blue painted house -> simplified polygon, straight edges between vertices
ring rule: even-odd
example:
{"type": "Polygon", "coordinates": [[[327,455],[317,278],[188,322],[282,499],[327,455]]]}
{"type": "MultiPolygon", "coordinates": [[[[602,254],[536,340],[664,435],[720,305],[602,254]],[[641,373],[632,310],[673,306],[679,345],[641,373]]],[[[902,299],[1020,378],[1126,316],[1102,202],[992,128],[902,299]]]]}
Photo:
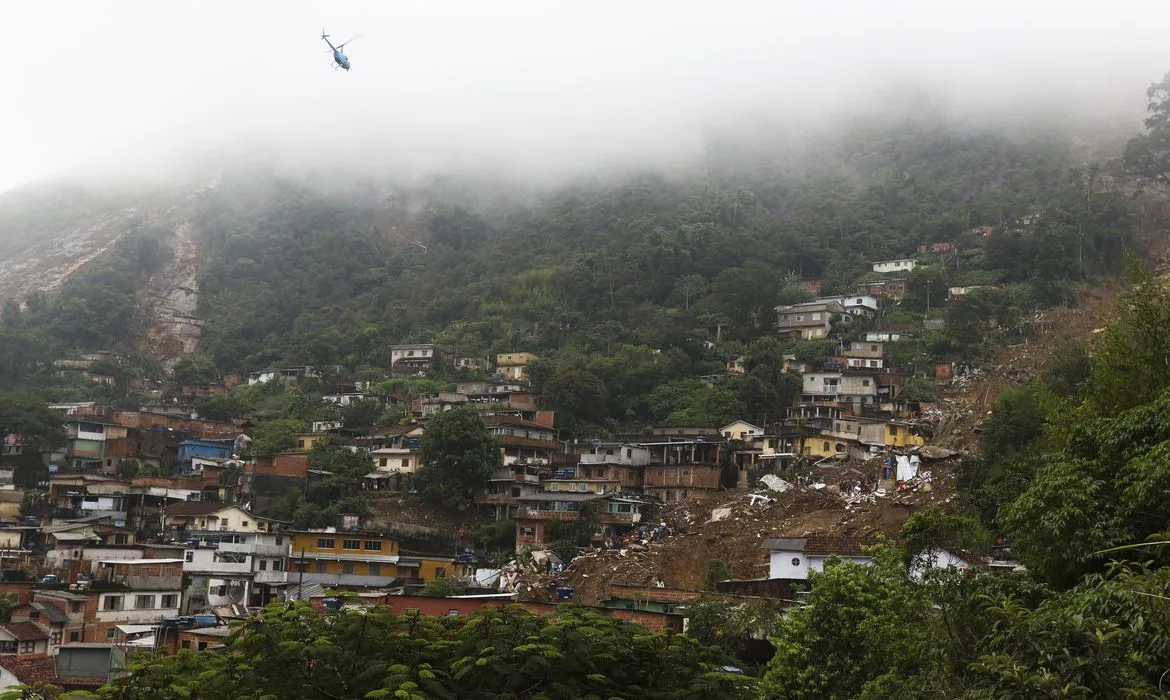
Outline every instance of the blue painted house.
{"type": "Polygon", "coordinates": [[[216,459],[229,459],[232,453],[233,445],[233,440],[184,439],[178,444],[178,456],[175,469],[179,473],[187,473],[191,471],[192,459],[198,457],[216,459]]]}

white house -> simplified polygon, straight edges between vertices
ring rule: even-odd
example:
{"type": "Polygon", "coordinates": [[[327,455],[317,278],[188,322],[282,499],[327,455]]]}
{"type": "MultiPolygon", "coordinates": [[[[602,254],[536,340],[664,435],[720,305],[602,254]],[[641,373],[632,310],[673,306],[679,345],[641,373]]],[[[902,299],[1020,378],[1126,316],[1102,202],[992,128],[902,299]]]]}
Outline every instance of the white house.
{"type": "Polygon", "coordinates": [[[894,260],[879,261],[872,263],[872,271],[878,273],[905,272],[912,271],[916,265],[916,261],[912,259],[898,259],[894,260]]]}
{"type": "Polygon", "coordinates": [[[386,447],[372,451],[372,455],[376,470],[380,472],[395,472],[407,474],[414,473],[418,470],[420,463],[418,451],[410,448],[386,447]]]}
{"type": "Polygon", "coordinates": [[[860,374],[843,374],[839,372],[813,372],[803,374],[802,401],[806,403],[825,402],[839,402],[869,404],[874,403],[877,392],[877,377],[860,374]]]}
{"type": "Polygon", "coordinates": [[[869,318],[875,317],[879,309],[877,297],[866,294],[847,295],[817,298],[816,302],[836,302],[840,304],[846,314],[853,316],[863,316],[869,318]]]}
{"type": "Polygon", "coordinates": [[[764,540],[760,545],[769,551],[769,579],[807,579],[809,571],[823,572],[825,560],[832,556],[836,556],[846,561],[866,565],[872,562],[872,557],[861,550],[870,543],[866,541],[843,537],[810,537],[806,538],[781,538],[764,540]]]}

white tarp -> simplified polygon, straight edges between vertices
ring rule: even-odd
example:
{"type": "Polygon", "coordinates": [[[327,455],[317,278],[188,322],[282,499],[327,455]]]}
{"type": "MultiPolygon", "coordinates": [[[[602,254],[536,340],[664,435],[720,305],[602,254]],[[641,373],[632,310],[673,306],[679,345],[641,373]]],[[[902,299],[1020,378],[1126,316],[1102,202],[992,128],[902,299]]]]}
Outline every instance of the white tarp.
{"type": "Polygon", "coordinates": [[[897,468],[896,473],[896,479],[900,481],[909,481],[916,477],[919,467],[920,461],[917,455],[912,456],[898,455],[896,459],[897,468]]]}

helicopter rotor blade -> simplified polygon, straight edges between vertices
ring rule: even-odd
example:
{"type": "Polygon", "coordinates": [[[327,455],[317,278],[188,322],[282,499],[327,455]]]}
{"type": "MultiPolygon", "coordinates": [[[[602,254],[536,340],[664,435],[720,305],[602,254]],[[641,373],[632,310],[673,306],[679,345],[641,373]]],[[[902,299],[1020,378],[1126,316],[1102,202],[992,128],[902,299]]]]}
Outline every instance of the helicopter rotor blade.
{"type": "Polygon", "coordinates": [[[360,35],[355,35],[350,38],[341,44],[338,45],[339,50],[342,47],[346,46],[347,44],[360,37],[362,35],[358,34],[360,35]]]}

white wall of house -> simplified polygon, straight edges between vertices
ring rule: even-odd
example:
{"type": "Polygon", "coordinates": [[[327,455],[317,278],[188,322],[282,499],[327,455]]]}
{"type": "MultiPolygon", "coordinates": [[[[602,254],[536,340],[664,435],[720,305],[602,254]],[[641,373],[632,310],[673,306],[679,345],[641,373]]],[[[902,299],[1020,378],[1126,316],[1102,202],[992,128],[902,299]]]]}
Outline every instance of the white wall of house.
{"type": "Polygon", "coordinates": [[[881,261],[874,262],[872,268],[874,272],[882,273],[895,272],[907,272],[913,270],[916,265],[916,261],[912,259],[901,259],[897,260],[881,261]]]}
{"type": "Polygon", "coordinates": [[[158,620],[163,617],[178,616],[181,598],[181,590],[151,591],[128,590],[115,593],[99,593],[98,608],[95,618],[100,622],[147,624],[158,620]]]}
{"type": "MultiPolygon", "coordinates": [[[[824,570],[824,562],[828,557],[820,555],[805,556],[800,550],[784,549],[786,550],[771,550],[769,556],[769,578],[807,579],[809,570],[820,572],[824,570]]],[[[872,557],[866,556],[840,557],[842,560],[867,565],[872,562],[872,557]]]]}

